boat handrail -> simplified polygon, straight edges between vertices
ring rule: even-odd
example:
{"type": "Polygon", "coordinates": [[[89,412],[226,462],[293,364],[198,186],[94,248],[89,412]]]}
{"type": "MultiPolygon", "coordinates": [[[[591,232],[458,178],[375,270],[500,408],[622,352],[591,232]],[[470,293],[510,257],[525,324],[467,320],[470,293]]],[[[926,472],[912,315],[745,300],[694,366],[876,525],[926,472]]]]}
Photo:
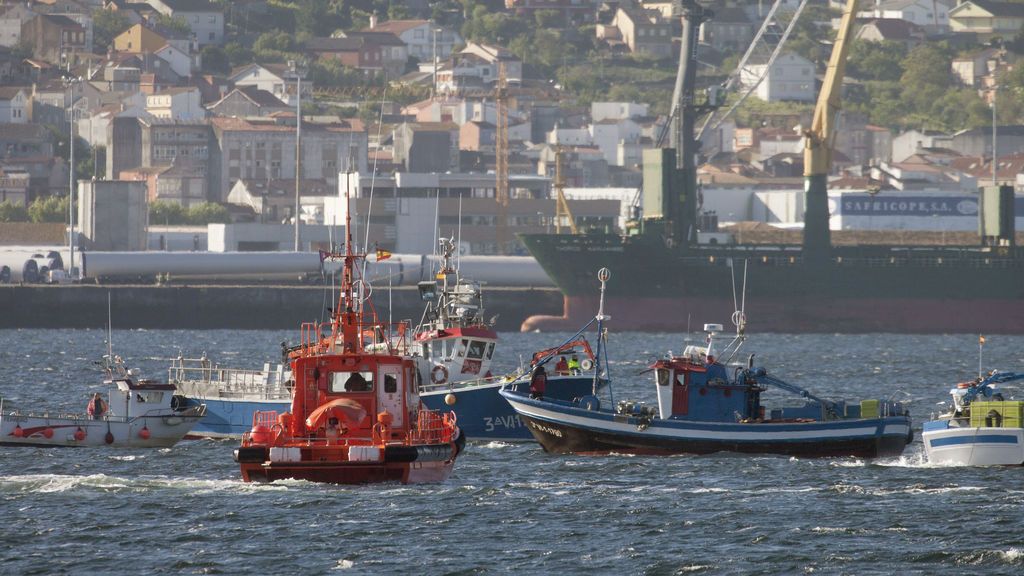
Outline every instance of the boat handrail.
{"type": "Polygon", "coordinates": [[[33,418],[47,420],[70,420],[96,422],[128,422],[130,419],[123,416],[108,413],[97,419],[90,415],[81,413],[59,412],[36,412],[28,411],[14,410],[3,413],[3,418],[18,422],[22,422],[33,418]]]}
{"type": "Polygon", "coordinates": [[[213,367],[173,366],[168,369],[168,382],[179,387],[200,384],[217,384],[221,392],[234,393],[252,393],[267,389],[277,389],[286,390],[283,380],[283,371],[273,370],[268,371],[258,370],[213,367]]]}
{"type": "Polygon", "coordinates": [[[452,390],[456,390],[512,380],[512,375],[500,375],[460,381],[450,381],[439,384],[421,384],[420,389],[420,394],[438,391],[452,390]]]}

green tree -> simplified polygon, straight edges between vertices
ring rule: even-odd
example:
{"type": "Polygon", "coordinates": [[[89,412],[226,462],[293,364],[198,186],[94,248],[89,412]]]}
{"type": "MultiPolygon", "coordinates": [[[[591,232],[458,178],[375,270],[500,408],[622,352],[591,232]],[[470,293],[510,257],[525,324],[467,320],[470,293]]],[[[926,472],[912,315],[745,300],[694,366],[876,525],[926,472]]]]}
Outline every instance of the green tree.
{"type": "Polygon", "coordinates": [[[227,209],[223,206],[219,204],[207,202],[190,207],[188,211],[187,218],[188,223],[195,225],[205,225],[211,223],[230,223],[230,215],[227,209]]]}
{"type": "Polygon", "coordinates": [[[44,198],[38,198],[29,205],[28,210],[28,215],[31,222],[38,223],[50,223],[65,222],[68,217],[68,198],[65,196],[60,197],[52,196],[44,198]]]}
{"type": "Polygon", "coordinates": [[[229,61],[230,67],[239,66],[253,61],[253,51],[248,47],[238,42],[228,42],[224,47],[224,51],[229,61]]]}
{"type": "Polygon", "coordinates": [[[151,225],[180,225],[187,223],[187,217],[185,209],[179,204],[173,202],[163,201],[155,201],[150,203],[149,208],[149,220],[151,225]]]}
{"type": "Polygon", "coordinates": [[[908,103],[913,112],[927,114],[933,103],[939,100],[953,83],[951,69],[951,55],[937,45],[923,43],[914,48],[902,62],[904,72],[900,78],[903,100],[908,103]]]}
{"type": "Polygon", "coordinates": [[[209,73],[226,75],[230,73],[231,67],[230,59],[226,51],[222,47],[211,45],[206,45],[201,51],[202,67],[203,71],[209,73]]]}
{"type": "Polygon", "coordinates": [[[129,29],[132,25],[129,19],[122,13],[118,11],[102,9],[93,10],[92,16],[93,20],[93,31],[94,53],[105,54],[116,36],[129,29]]]}
{"type": "Polygon", "coordinates": [[[904,71],[902,64],[907,55],[906,47],[902,43],[891,41],[878,42],[858,41],[851,44],[846,70],[847,76],[864,80],[899,81],[904,71]]]}
{"type": "Polygon", "coordinates": [[[159,14],[155,20],[156,24],[185,37],[191,37],[192,31],[187,21],[182,16],[171,16],[163,14],[159,14]]]}
{"type": "Polygon", "coordinates": [[[555,29],[562,26],[563,20],[560,13],[555,10],[537,10],[534,14],[534,19],[539,29],[555,29]]]}
{"type": "Polygon", "coordinates": [[[5,201],[0,204],[0,222],[24,222],[28,221],[29,217],[27,209],[23,206],[15,204],[10,201],[5,201]]]}

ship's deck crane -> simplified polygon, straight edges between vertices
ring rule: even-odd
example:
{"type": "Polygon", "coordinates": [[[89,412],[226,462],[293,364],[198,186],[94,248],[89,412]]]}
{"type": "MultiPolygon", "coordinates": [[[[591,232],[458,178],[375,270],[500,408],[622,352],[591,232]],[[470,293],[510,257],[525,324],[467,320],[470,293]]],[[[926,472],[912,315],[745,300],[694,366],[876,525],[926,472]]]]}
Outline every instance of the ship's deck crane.
{"type": "Polygon", "coordinates": [[[827,191],[827,180],[832,164],[838,115],[841,108],[841,89],[858,0],[847,0],[843,13],[822,86],[815,107],[811,128],[804,132],[805,145],[804,160],[805,189],[807,193],[804,228],[803,253],[805,262],[818,264],[826,262],[830,257],[831,245],[827,191]]]}
{"type": "Polygon", "coordinates": [[[572,213],[565,198],[564,191],[565,184],[563,170],[563,152],[561,146],[556,148],[555,166],[556,211],[555,216],[555,225],[556,233],[560,234],[564,221],[573,235],[578,233],[577,227],[572,213]]]}

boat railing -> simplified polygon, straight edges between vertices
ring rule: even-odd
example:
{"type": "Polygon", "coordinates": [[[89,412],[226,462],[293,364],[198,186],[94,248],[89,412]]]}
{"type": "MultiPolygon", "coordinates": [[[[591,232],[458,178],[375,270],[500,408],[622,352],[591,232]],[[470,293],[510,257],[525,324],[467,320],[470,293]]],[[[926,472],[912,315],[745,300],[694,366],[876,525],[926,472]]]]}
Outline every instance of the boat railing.
{"type": "Polygon", "coordinates": [[[446,443],[452,440],[456,428],[455,423],[456,418],[454,412],[442,412],[438,410],[420,409],[417,414],[417,420],[415,428],[409,432],[408,441],[415,444],[429,444],[446,443]]]}
{"type": "Polygon", "coordinates": [[[126,422],[136,419],[113,414],[107,414],[99,418],[95,418],[91,415],[79,413],[57,412],[38,412],[15,410],[3,413],[2,419],[17,422],[24,422],[30,419],[56,420],[68,420],[94,422],[100,423],[105,422],[126,422]]]}
{"type": "MultiPolygon", "coordinates": [[[[411,444],[430,444],[447,443],[453,440],[456,428],[456,415],[451,412],[442,412],[438,410],[419,409],[415,425],[406,435],[405,441],[411,444]]],[[[285,431],[282,425],[277,411],[256,411],[253,415],[253,424],[251,429],[243,433],[243,445],[247,445],[254,441],[260,443],[266,442],[272,437],[285,431]]],[[[334,438],[312,435],[301,439],[305,446],[358,445],[383,445],[388,443],[387,436],[375,432],[372,438],[355,438],[344,435],[334,438]]]]}
{"type": "MultiPolygon", "coordinates": [[[[409,328],[411,321],[404,320],[391,323],[373,321],[369,322],[360,322],[356,332],[361,339],[361,349],[368,353],[378,353],[408,355],[410,348],[409,338],[412,332],[409,328]]],[[[333,345],[343,345],[341,334],[335,332],[332,323],[307,322],[302,324],[300,345],[296,351],[302,356],[313,356],[327,353],[333,345]]],[[[343,346],[347,350],[349,346],[343,346]]]]}
{"type": "MultiPolygon", "coordinates": [[[[984,253],[967,250],[956,250],[948,249],[944,251],[916,251],[900,250],[884,256],[855,256],[839,255],[833,256],[833,263],[837,266],[845,266],[869,268],[888,268],[893,267],[932,268],[949,267],[975,269],[1008,269],[1024,267],[1024,262],[996,254],[984,253]]],[[[805,260],[799,254],[782,251],[765,252],[757,249],[749,254],[749,261],[752,265],[763,264],[775,267],[802,266],[805,260]]],[[[736,256],[735,252],[728,254],[714,254],[681,258],[682,263],[691,265],[728,266],[736,256]]]]}
{"type": "Polygon", "coordinates": [[[511,376],[491,376],[482,378],[459,381],[450,381],[438,384],[430,383],[421,384],[419,390],[421,394],[443,391],[453,391],[468,388],[476,387],[488,384],[510,381],[511,376]]]}
{"type": "Polygon", "coordinates": [[[168,382],[175,385],[181,393],[203,397],[215,396],[229,398],[238,396],[255,397],[269,399],[290,397],[290,391],[286,385],[283,370],[254,370],[223,368],[215,366],[195,366],[176,364],[168,370],[168,382]]]}

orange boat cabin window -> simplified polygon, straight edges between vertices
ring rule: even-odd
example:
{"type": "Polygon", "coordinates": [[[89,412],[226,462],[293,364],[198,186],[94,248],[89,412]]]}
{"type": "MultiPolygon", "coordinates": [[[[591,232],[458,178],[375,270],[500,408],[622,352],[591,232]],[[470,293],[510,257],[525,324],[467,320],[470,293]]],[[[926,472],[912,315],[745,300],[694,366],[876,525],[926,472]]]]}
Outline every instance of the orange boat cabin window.
{"type": "Polygon", "coordinates": [[[397,379],[395,375],[391,374],[384,374],[384,389],[385,393],[393,394],[397,392],[397,379]]]}
{"type": "Polygon", "coordinates": [[[346,372],[335,372],[331,374],[330,389],[330,393],[359,392],[373,391],[373,385],[374,375],[372,371],[358,372],[360,371],[346,372]]]}

